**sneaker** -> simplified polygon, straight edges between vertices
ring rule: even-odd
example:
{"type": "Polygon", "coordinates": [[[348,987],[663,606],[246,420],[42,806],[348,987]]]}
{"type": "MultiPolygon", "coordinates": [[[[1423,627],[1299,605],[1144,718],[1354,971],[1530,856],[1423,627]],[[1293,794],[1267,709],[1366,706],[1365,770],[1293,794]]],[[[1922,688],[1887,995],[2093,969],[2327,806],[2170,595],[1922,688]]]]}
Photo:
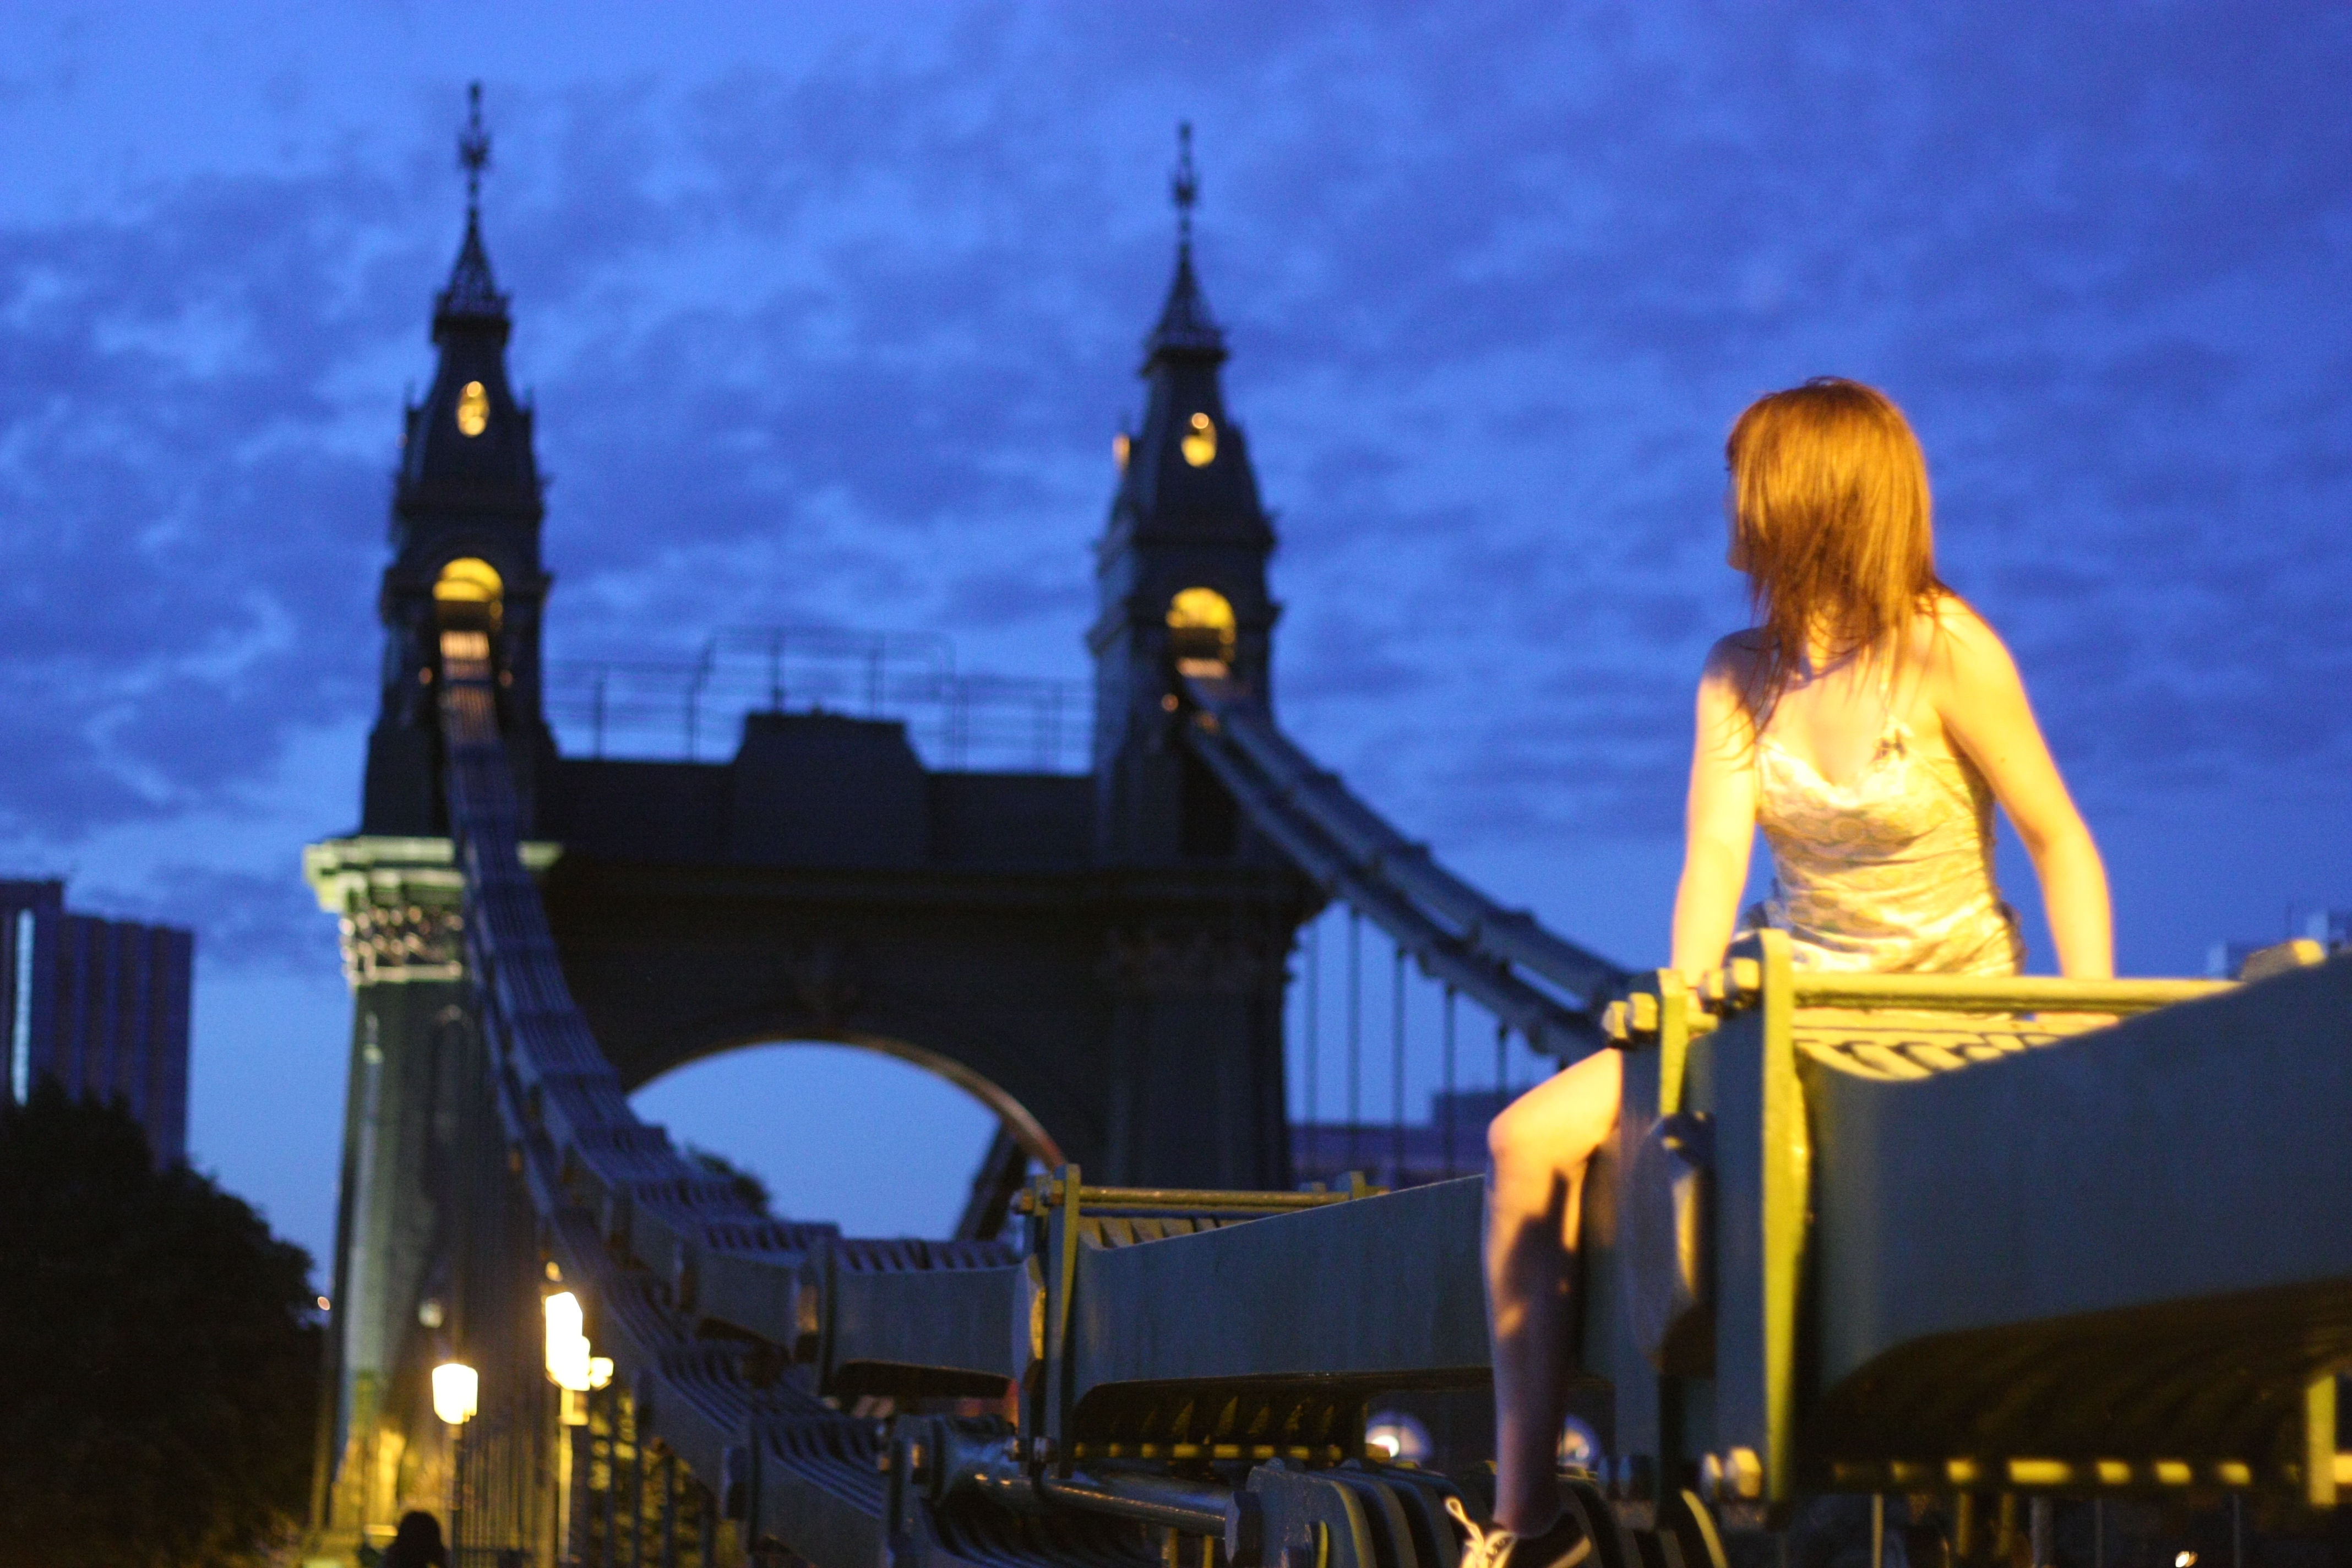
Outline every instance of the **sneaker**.
{"type": "Polygon", "coordinates": [[[1482,1529],[1470,1519],[1458,1498],[1448,1496],[1444,1507],[1464,1536],[1459,1568],[1577,1568],[1591,1553],[1591,1543],[1565,1505],[1551,1524],[1539,1534],[1523,1537],[1503,1528],[1482,1529]]]}

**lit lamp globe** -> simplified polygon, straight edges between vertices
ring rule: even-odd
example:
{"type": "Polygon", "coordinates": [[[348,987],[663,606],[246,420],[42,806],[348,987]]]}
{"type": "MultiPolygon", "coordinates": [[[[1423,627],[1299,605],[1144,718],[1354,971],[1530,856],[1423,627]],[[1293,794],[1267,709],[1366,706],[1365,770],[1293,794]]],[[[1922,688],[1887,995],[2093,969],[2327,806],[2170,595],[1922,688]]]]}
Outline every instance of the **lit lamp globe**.
{"type": "Polygon", "coordinates": [[[591,1388],[591,1346],[583,1331],[584,1312],[577,1296],[569,1290],[548,1295],[543,1305],[546,1332],[545,1359],[548,1377],[560,1387],[573,1393],[585,1393],[591,1388]]]}
{"type": "Polygon", "coordinates": [[[460,1426],[478,1413],[478,1375],[475,1368],[462,1363],[451,1362],[436,1366],[430,1375],[436,1415],[448,1426],[460,1426]]]}

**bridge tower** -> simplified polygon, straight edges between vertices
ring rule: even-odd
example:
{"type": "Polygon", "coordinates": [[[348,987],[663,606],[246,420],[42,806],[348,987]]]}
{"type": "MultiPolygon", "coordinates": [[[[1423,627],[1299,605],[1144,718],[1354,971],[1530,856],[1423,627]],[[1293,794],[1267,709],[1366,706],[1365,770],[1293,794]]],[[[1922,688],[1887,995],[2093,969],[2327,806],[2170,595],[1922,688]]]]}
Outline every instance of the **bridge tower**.
{"type": "Polygon", "coordinates": [[[452,861],[436,704],[443,625],[479,626],[494,638],[502,719],[526,815],[552,750],[540,710],[540,623],[549,580],[541,566],[541,498],[530,410],[515,398],[507,372],[508,299],[497,289],[481,229],[478,181],[489,157],[477,87],[458,152],[469,185],[465,231],[447,282],[436,298],[431,331],[439,363],[425,398],[405,408],[379,607],[383,634],[380,711],[369,742],[359,834],[309,847],[304,869],[322,904],[340,916],[343,961],[354,1002],[330,1328],[312,1515],[322,1542],[344,1551],[387,1539],[403,1501],[446,1493],[447,1455],[416,1440],[437,1436],[424,1375],[436,1358],[457,1352],[454,1257],[470,1224],[457,1190],[465,1121],[479,1113],[479,1043],[464,974],[460,873],[452,861]]]}
{"type": "Polygon", "coordinates": [[[1131,878],[1122,924],[1112,931],[1109,1180],[1223,1185],[1286,1184],[1290,1175],[1283,1089],[1283,1002],[1296,927],[1317,901],[1285,858],[1244,821],[1233,796],[1179,737],[1178,726],[1196,720],[1181,686],[1186,676],[1227,679],[1270,700],[1273,605],[1265,571],[1276,541],[1241,432],[1225,407],[1220,370],[1229,353],[1194,271],[1191,219],[1199,191],[1186,124],[1171,187],[1180,221],[1175,272],[1139,371],[1149,390],[1140,426],[1116,438],[1120,474],[1096,556],[1097,614],[1087,637],[1095,669],[1095,860],[1102,875],[1131,878]]]}
{"type": "Polygon", "coordinates": [[[1229,861],[1244,849],[1242,828],[1230,796],[1171,734],[1183,674],[1213,674],[1234,680],[1271,704],[1271,631],[1278,613],[1266,590],[1265,569],[1276,538],[1260,498],[1243,431],[1227,415],[1220,371],[1229,353],[1192,266],[1191,219],[1198,191],[1186,125],[1180,132],[1180,162],[1171,183],[1181,225],[1175,273],[1159,320],[1147,339],[1140,374],[1150,389],[1141,426],[1117,438],[1121,474],[1105,531],[1097,545],[1097,616],[1088,637],[1096,670],[1095,771],[1097,784],[1097,852],[1106,863],[1140,865],[1229,861]]]}
{"type": "Polygon", "coordinates": [[[507,372],[506,349],[511,329],[507,297],[497,289],[480,227],[479,177],[489,158],[476,89],[473,117],[459,143],[469,183],[466,231],[447,283],[437,296],[431,330],[439,362],[426,397],[406,408],[389,531],[394,556],[383,577],[378,611],[385,632],[379,719],[370,739],[362,831],[373,835],[415,836],[446,834],[434,709],[440,624],[452,617],[478,619],[491,634],[502,681],[502,728],[519,768],[518,793],[528,813],[536,798],[533,784],[550,745],[541,710],[540,624],[549,580],[541,566],[541,487],[533,449],[533,411],[515,398],[507,372]]]}
{"type": "MultiPolygon", "coordinates": [[[[1265,691],[1274,613],[1264,574],[1274,535],[1219,383],[1225,349],[1192,265],[1190,154],[1176,180],[1182,226],[1174,282],[1144,352],[1149,414],[1125,438],[1118,487],[1097,550],[1097,746],[1089,775],[929,769],[898,719],[778,709],[747,715],[735,755],[723,762],[561,755],[541,706],[541,500],[530,412],[513,396],[504,358],[512,322],[489,266],[477,194],[488,151],[478,111],[459,144],[470,184],[465,237],[432,317],[438,363],[430,391],[406,415],[380,605],[385,658],[359,832],[309,847],[305,870],[323,906],[340,917],[354,1010],[325,1413],[314,1513],[327,1551],[381,1539],[407,1503],[446,1496],[449,1454],[425,1382],[436,1360],[465,1355],[523,1287],[537,1311],[536,1242],[493,1115],[442,775],[440,630],[455,626],[490,634],[502,738],[525,818],[521,834],[571,1001],[625,1093],[704,1057],[764,1042],[833,1040],[915,1061],[971,1090],[1001,1117],[961,1228],[992,1235],[1030,1161],[1077,1163],[1094,1183],[1182,1187],[1278,1188],[1291,1179],[1283,1079],[1283,1003],[1295,933],[1325,896],[1256,832],[1183,742],[1186,676],[1216,676],[1265,691]]],[[[824,1135],[780,1108],[777,1139],[824,1135]]],[[[488,1383],[477,1432],[494,1426],[488,1383]]]]}

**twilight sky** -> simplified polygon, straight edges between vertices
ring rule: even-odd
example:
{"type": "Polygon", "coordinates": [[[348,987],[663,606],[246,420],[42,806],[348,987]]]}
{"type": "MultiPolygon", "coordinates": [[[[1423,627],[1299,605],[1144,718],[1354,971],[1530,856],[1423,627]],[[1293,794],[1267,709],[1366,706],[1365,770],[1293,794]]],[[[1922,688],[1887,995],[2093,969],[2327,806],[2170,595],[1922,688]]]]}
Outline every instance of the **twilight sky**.
{"type": "MultiPolygon", "coordinates": [[[[1201,272],[1234,346],[1227,388],[1279,519],[1280,709],[1294,732],[1376,803],[1490,887],[1629,964],[1664,956],[1691,681],[1706,642],[1741,622],[1717,514],[1723,430],[1753,395],[1822,372],[1883,384],[1912,413],[1934,468],[1943,571],[2007,634],[2113,871],[2126,970],[2194,973],[2215,939],[2279,935],[2291,910],[2350,903],[2352,327],[2352,16],[2322,6],[1351,5],[581,6],[10,6],[0,86],[0,871],[71,875],[75,904],[199,928],[194,1155],[317,1253],[329,1242],[348,1017],[330,926],[299,882],[299,846],[352,826],[378,646],[373,609],[402,391],[429,376],[428,304],[456,250],[463,199],[451,153],[467,79],[482,78],[496,145],[485,229],[517,318],[511,368],[538,400],[555,658],[688,657],[718,627],[789,624],[952,633],[964,666],[1076,679],[1115,430],[1171,261],[1165,177],[1179,117],[1198,128],[1201,272]]],[[[863,1215],[817,1175],[841,1151],[746,1146],[803,1099],[853,1127],[898,1082],[814,1052],[772,1052],[652,1089],[661,1117],[766,1171],[789,1211],[887,1227],[940,1224],[978,1148],[980,1122],[934,1094],[893,1116],[936,1134],[863,1215]]]]}

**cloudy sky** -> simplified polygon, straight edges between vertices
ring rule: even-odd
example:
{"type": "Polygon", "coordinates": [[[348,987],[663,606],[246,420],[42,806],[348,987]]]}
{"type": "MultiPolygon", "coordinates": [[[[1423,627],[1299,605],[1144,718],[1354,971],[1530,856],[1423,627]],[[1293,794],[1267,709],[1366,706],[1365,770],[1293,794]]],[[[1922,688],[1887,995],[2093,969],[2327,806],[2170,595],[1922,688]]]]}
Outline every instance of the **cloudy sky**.
{"type": "MultiPolygon", "coordinates": [[[[2006,632],[2114,870],[2125,968],[2195,973],[2219,937],[2275,937],[2294,911],[2352,903],[2349,504],[2352,500],[2352,16],[2315,6],[1740,5],[688,6],[7,6],[0,93],[0,867],[70,877],[80,907],[184,920],[200,930],[195,1155],[317,1251],[330,1232],[347,1017],[330,927],[299,883],[299,846],[352,826],[377,642],[372,610],[402,393],[431,374],[426,317],[462,219],[451,143],[467,79],[482,79],[496,145],[485,226],[517,318],[511,365],[539,405],[556,658],[689,657],[717,627],[786,624],[952,633],[964,666],[1075,679],[1118,422],[1171,261],[1165,176],[1180,117],[1198,127],[1201,272],[1234,346],[1227,387],[1278,514],[1281,711],[1311,749],[1484,882],[1629,964],[1663,956],[1691,680],[1706,642],[1741,620],[1717,517],[1722,432],[1753,395],[1824,371],[1882,384],[1911,411],[1931,455],[1945,575],[2006,632]]],[[[932,1184],[961,1181],[976,1125],[942,1110],[932,1184]]],[[[805,1214],[782,1156],[744,1150],[805,1214]]],[[[690,1124],[697,1091],[681,1079],[660,1112],[690,1124]]]]}

